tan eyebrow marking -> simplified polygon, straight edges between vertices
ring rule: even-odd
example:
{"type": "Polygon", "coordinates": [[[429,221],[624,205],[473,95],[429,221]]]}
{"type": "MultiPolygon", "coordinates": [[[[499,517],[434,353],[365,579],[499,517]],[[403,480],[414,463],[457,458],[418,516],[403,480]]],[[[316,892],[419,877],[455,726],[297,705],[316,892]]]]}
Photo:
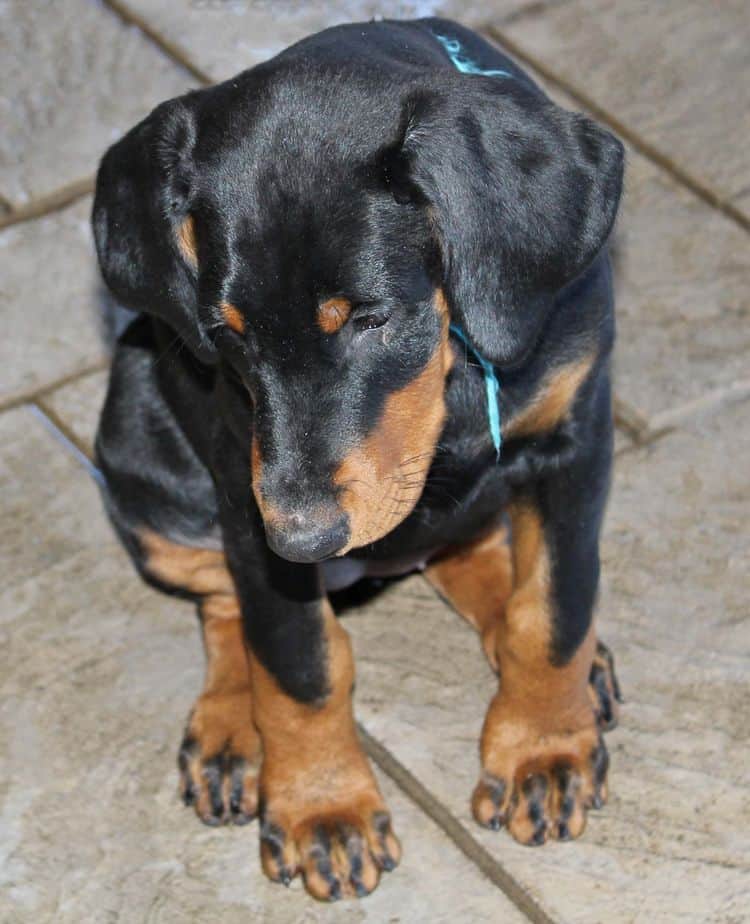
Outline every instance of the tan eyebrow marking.
{"type": "Polygon", "coordinates": [[[342,328],[348,319],[352,309],[351,303],[348,299],[341,297],[334,297],[321,303],[318,310],[317,319],[318,325],[323,332],[327,334],[333,334],[342,328]]]}
{"type": "Polygon", "coordinates": [[[179,248],[186,261],[194,268],[198,267],[196,236],[195,238],[195,223],[192,215],[188,215],[187,217],[179,227],[177,231],[177,239],[179,248]]]}
{"type": "Polygon", "coordinates": [[[222,302],[219,307],[226,323],[232,330],[239,334],[245,333],[245,319],[239,310],[235,306],[228,302],[222,302]]]}

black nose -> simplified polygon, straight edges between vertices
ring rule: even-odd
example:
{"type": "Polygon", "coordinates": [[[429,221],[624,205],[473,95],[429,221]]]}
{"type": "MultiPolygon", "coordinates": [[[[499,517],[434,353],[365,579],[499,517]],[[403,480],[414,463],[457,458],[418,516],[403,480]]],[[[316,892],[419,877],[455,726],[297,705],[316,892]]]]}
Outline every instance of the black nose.
{"type": "Polygon", "coordinates": [[[297,513],[274,517],[272,522],[265,523],[267,541],[272,550],[281,557],[294,562],[307,563],[316,562],[332,556],[346,545],[349,538],[349,517],[344,513],[335,515],[334,520],[313,512],[309,514],[297,513]]]}

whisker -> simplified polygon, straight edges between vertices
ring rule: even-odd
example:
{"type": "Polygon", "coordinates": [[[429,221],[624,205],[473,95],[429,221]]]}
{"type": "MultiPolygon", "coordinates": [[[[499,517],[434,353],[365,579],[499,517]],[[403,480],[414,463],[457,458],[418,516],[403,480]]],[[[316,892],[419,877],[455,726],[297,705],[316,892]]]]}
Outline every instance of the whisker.
{"type": "MultiPolygon", "coordinates": [[[[163,350],[156,359],[154,363],[154,366],[158,365],[161,360],[171,351],[175,344],[182,340],[180,334],[177,334],[172,341],[171,341],[165,346],[163,350]]],[[[184,340],[181,344],[181,348],[177,350],[177,355],[179,355],[180,350],[184,345],[184,340]]]]}
{"type": "Polygon", "coordinates": [[[420,461],[423,459],[432,457],[433,453],[430,451],[426,451],[401,460],[399,464],[401,466],[413,463],[413,462],[420,461]]]}

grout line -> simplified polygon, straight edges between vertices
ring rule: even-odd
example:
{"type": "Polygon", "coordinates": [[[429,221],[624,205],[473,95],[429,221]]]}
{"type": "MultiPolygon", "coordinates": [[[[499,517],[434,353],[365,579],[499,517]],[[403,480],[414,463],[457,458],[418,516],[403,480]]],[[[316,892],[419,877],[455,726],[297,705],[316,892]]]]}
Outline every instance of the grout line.
{"type": "Polygon", "coordinates": [[[509,26],[528,18],[535,18],[572,2],[572,0],[530,0],[530,2],[523,6],[500,17],[500,21],[503,26],[509,26]]]}
{"type": "Polygon", "coordinates": [[[614,394],[613,401],[613,415],[616,426],[636,443],[641,443],[646,439],[651,429],[648,418],[636,408],[623,399],[614,394]]]}
{"type": "Polygon", "coordinates": [[[84,469],[99,486],[103,485],[103,476],[98,467],[93,463],[90,450],[83,444],[79,440],[52,409],[37,402],[27,405],[29,412],[37,418],[43,426],[84,469]]]}
{"type": "Polygon", "coordinates": [[[470,861],[534,924],[555,924],[554,920],[543,908],[497,860],[468,832],[457,818],[381,743],[371,735],[358,722],[358,731],[365,750],[373,761],[411,800],[425,814],[437,825],[464,855],[470,861]]]}
{"type": "Polygon", "coordinates": [[[109,366],[109,359],[100,359],[86,366],[43,385],[34,387],[16,394],[8,398],[0,399],[0,413],[31,403],[38,403],[39,399],[60,388],[64,387],[90,375],[103,371],[109,366]]]}
{"type": "Polygon", "coordinates": [[[637,450],[643,448],[645,444],[641,443],[636,443],[631,441],[626,445],[622,446],[614,452],[613,459],[616,461],[625,456],[632,454],[637,450]]]}
{"type": "Polygon", "coordinates": [[[750,232],[750,216],[736,206],[728,199],[709,184],[685,169],[640,135],[637,130],[630,128],[587,94],[524,49],[493,24],[488,24],[478,30],[503,47],[506,51],[538,72],[546,81],[564,91],[598,120],[609,127],[633,148],[667,173],[675,180],[712,208],[722,213],[744,231],[750,232]]]}
{"type": "Polygon", "coordinates": [[[69,426],[52,406],[46,398],[40,397],[28,405],[32,408],[36,408],[38,413],[44,415],[70,446],[79,454],[84,457],[89,464],[93,462],[93,446],[76,435],[73,429],[69,426]]]}
{"type": "Polygon", "coordinates": [[[650,420],[650,429],[653,436],[659,436],[672,430],[691,418],[696,417],[720,405],[743,401],[750,397],[750,380],[741,380],[728,386],[716,389],[700,397],[675,408],[656,413],[650,420]]]}
{"type": "Polygon", "coordinates": [[[188,52],[180,45],[167,38],[155,28],[142,16],[120,0],[102,0],[103,5],[107,7],[125,23],[136,27],[154,44],[165,54],[187,71],[202,84],[209,85],[216,83],[209,74],[193,62],[188,52]]]}
{"type": "Polygon", "coordinates": [[[38,218],[56,211],[58,211],[94,192],[95,180],[94,176],[89,176],[66,185],[16,208],[0,217],[0,230],[16,224],[38,218]]]}
{"type": "Polygon", "coordinates": [[[686,423],[724,405],[742,402],[750,398],[750,380],[745,379],[711,391],[705,395],[679,406],[655,413],[651,418],[647,418],[626,403],[615,397],[615,421],[631,440],[630,445],[623,447],[614,454],[617,459],[640,448],[649,446],[677,430],[686,423]],[[630,417],[631,412],[635,417],[630,417]]]}

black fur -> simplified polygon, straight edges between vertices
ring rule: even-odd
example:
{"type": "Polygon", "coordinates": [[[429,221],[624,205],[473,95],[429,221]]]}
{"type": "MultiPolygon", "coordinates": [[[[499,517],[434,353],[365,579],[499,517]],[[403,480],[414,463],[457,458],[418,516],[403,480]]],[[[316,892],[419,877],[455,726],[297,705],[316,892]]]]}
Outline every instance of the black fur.
{"type": "Polygon", "coordinates": [[[567,422],[549,435],[507,441],[498,464],[489,436],[482,376],[459,342],[446,393],[448,416],[423,494],[412,514],[380,541],[351,553],[354,558],[396,559],[469,540],[494,520],[513,495],[526,494],[541,511],[552,561],[556,608],[554,661],[571,657],[589,626],[598,577],[598,534],[607,488],[612,438],[608,361],[615,333],[609,264],[605,249],[620,195],[624,151],[618,141],[586,118],[557,108],[513,63],[473,33],[444,20],[340,26],[311,37],[229,82],[165,103],[108,151],[99,170],[93,221],[102,274],[117,298],[143,315],[120,340],[97,442],[111,516],[137,560],[137,532],[143,525],[188,544],[223,543],[240,594],[251,646],[289,694],[308,703],[327,693],[318,564],[287,561],[269,549],[250,483],[251,434],[263,444],[263,485],[282,512],[304,515],[336,503],[330,475],[338,462],[374,429],[388,396],[416,378],[436,349],[441,332],[432,297],[439,286],[474,347],[499,367],[502,419],[509,419],[529,402],[549,369],[592,353],[597,358],[567,422]],[[513,79],[460,75],[435,37],[435,32],[460,39],[468,56],[483,67],[509,69],[513,79]],[[322,333],[315,321],[320,299],[343,296],[355,305],[350,321],[335,336],[322,333]],[[176,230],[189,214],[195,221],[199,269],[183,259],[176,230]],[[229,329],[221,317],[221,302],[235,304],[247,321],[244,335],[229,329]]]}

